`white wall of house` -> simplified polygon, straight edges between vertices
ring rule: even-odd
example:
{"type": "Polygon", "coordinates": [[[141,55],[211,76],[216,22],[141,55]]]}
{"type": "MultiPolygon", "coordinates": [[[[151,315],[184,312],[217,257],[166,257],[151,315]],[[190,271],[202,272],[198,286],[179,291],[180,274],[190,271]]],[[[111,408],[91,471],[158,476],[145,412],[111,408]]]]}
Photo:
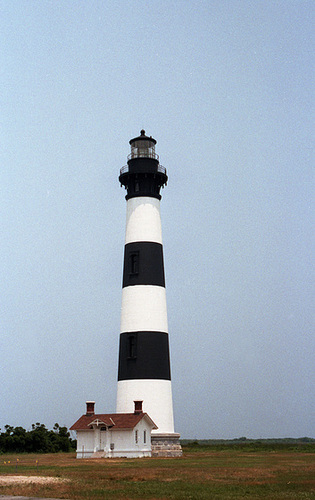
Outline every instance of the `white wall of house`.
{"type": "Polygon", "coordinates": [[[101,426],[97,427],[95,425],[93,430],[83,431],[77,431],[77,458],[89,458],[97,451],[104,451],[104,457],[123,457],[134,458],[147,457],[151,456],[151,427],[144,417],[133,429],[124,429],[115,430],[114,428],[105,430],[101,430],[101,426]]]}
{"type": "Polygon", "coordinates": [[[107,455],[114,457],[124,456],[132,458],[139,457],[151,456],[151,427],[142,419],[133,430],[123,431],[113,430],[109,431],[111,435],[112,442],[114,443],[114,449],[107,455]]]}
{"type": "Polygon", "coordinates": [[[94,443],[95,439],[93,430],[88,430],[86,431],[77,431],[77,458],[88,458],[94,453],[95,449],[94,443]]]}

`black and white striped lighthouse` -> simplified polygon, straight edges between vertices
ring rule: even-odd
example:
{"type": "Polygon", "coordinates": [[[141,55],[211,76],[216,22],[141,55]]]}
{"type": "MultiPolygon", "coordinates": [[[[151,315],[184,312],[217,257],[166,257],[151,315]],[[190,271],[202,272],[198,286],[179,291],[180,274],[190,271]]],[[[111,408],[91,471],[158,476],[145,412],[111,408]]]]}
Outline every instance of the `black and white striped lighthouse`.
{"type": "Polygon", "coordinates": [[[126,188],[127,212],[122,291],[122,299],[117,398],[117,413],[133,413],[134,401],[143,401],[143,411],[148,413],[159,429],[152,432],[152,454],[177,456],[181,454],[181,448],[179,444],[179,434],[174,434],[174,427],[166,301],[160,209],[160,189],[166,185],[168,177],[165,168],[159,164],[159,158],[155,151],[156,140],[145,135],[145,131],[141,130],[140,136],[130,140],[131,152],[128,157],[127,165],[120,170],[119,182],[126,188]]]}

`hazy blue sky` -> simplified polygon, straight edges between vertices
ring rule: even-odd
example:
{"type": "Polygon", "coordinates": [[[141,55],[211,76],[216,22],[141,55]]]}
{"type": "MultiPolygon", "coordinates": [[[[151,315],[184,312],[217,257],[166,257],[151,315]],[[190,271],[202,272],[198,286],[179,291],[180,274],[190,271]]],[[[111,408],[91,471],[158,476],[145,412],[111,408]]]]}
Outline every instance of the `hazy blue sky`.
{"type": "Polygon", "coordinates": [[[170,177],[161,204],[172,370],[175,428],[184,438],[283,437],[315,436],[315,357],[312,260],[312,156],[313,102],[314,0],[111,1],[1,0],[1,251],[0,428],[7,424],[30,427],[33,422],[70,426],[84,411],[86,399],[95,399],[97,412],[115,411],[126,202],[118,181],[119,170],[126,162],[130,140],[143,129],[157,139],[157,152],[170,177]]]}

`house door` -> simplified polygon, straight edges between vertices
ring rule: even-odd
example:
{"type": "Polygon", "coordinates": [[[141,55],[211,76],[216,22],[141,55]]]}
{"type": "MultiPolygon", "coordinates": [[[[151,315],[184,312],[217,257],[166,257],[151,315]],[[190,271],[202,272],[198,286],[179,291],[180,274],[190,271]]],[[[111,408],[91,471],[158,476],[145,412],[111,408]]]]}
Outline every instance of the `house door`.
{"type": "Polygon", "coordinates": [[[102,427],[100,430],[100,450],[105,450],[106,448],[106,444],[107,438],[106,440],[107,435],[106,431],[106,427],[102,427]]]}

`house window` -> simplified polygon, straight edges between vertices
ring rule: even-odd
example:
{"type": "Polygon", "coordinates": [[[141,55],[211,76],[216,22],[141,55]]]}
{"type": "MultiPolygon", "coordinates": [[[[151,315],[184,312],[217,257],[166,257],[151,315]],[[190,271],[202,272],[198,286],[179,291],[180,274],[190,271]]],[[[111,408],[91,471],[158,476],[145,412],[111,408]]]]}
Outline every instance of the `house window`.
{"type": "Polygon", "coordinates": [[[133,251],[135,252],[131,252],[129,256],[129,274],[132,275],[137,275],[139,272],[139,252],[137,251],[133,251]]]}
{"type": "Polygon", "coordinates": [[[145,445],[146,443],[146,430],[144,430],[144,434],[143,439],[145,445]]]}
{"type": "Polygon", "coordinates": [[[138,441],[138,430],[135,430],[135,442],[137,445],[138,441]]]}

